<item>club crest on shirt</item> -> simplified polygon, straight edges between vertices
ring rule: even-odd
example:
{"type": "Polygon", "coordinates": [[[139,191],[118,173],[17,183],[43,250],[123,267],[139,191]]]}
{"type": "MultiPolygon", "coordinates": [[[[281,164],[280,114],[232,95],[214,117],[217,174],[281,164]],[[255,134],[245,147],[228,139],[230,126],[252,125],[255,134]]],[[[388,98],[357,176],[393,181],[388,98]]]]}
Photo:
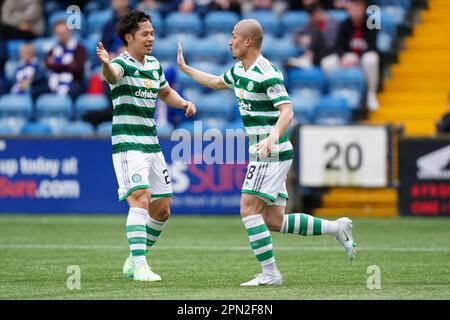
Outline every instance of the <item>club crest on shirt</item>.
{"type": "Polygon", "coordinates": [[[247,90],[250,91],[252,91],[254,88],[254,83],[251,81],[250,81],[247,86],[247,90]]]}
{"type": "Polygon", "coordinates": [[[159,80],[159,74],[155,69],[152,74],[152,75],[155,80],[159,80]]]}
{"type": "Polygon", "coordinates": [[[152,83],[150,79],[144,79],[144,86],[146,89],[150,89],[152,87],[152,83]]]}

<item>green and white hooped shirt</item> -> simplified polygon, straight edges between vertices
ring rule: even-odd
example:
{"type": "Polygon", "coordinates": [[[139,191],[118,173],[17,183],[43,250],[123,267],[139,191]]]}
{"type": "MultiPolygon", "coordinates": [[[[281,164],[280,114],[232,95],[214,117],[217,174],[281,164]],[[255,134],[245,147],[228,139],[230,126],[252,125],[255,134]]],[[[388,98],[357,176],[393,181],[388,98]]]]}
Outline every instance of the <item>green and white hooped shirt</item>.
{"type": "Polygon", "coordinates": [[[254,151],[253,145],[264,139],[271,133],[275,126],[280,114],[278,106],[284,103],[290,103],[289,97],[285,87],[282,73],[267,59],[261,55],[246,72],[241,62],[236,63],[232,68],[222,75],[222,81],[230,88],[234,89],[238,101],[240,113],[249,138],[249,146],[250,161],[267,162],[285,161],[293,158],[293,147],[286,133],[276,143],[272,152],[268,158],[260,159],[254,151]]]}
{"type": "Polygon", "coordinates": [[[125,51],[110,62],[121,69],[121,79],[115,84],[110,84],[110,93],[114,109],[113,111],[112,132],[112,145],[113,153],[118,153],[122,151],[134,150],[149,153],[155,153],[161,151],[154,118],[155,108],[155,104],[159,91],[168,85],[162,68],[157,59],[151,56],[146,56],[144,66],[125,51]]]}

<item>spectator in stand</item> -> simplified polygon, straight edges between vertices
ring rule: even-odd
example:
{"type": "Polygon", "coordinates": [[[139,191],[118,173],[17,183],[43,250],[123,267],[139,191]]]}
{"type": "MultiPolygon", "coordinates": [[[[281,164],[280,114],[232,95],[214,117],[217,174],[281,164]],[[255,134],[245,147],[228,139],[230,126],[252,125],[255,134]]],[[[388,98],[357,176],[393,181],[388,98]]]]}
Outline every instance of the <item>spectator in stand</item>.
{"type": "Polygon", "coordinates": [[[312,4],[318,3],[322,5],[325,9],[336,9],[335,5],[334,7],[335,1],[344,1],[342,0],[289,0],[288,2],[288,6],[289,10],[306,10],[306,8],[312,4]]]}
{"type": "Polygon", "coordinates": [[[22,44],[19,50],[20,61],[18,66],[15,72],[16,77],[16,81],[11,89],[11,93],[16,94],[26,94],[30,93],[31,89],[31,84],[35,76],[39,70],[39,63],[35,53],[35,50],[32,44],[24,43],[26,44],[22,44]]]}
{"type": "Polygon", "coordinates": [[[448,100],[448,112],[444,114],[440,120],[438,121],[437,128],[437,133],[440,134],[450,134],[450,95],[449,93],[448,100]]]}
{"type": "Polygon", "coordinates": [[[122,40],[115,34],[116,26],[121,17],[128,13],[131,9],[130,5],[128,0],[111,0],[111,6],[114,12],[113,17],[105,25],[103,29],[101,42],[110,55],[111,60],[112,59],[119,54],[119,49],[123,44],[122,40]]]}
{"type": "Polygon", "coordinates": [[[136,7],[136,10],[138,10],[146,12],[158,11],[161,5],[158,1],[154,0],[146,0],[139,2],[136,7]]]}
{"type": "Polygon", "coordinates": [[[242,7],[242,14],[244,15],[248,13],[253,11],[268,10],[272,10],[273,8],[273,4],[271,0],[248,0],[243,2],[242,7]]]}
{"type": "Polygon", "coordinates": [[[288,66],[303,68],[308,68],[314,65],[319,67],[323,58],[335,53],[334,48],[338,34],[339,27],[339,23],[330,17],[328,15],[320,3],[312,3],[306,9],[310,17],[306,26],[295,33],[295,41],[299,47],[303,48],[305,52],[302,56],[288,59],[288,66]]]}
{"type": "Polygon", "coordinates": [[[209,5],[208,10],[211,11],[229,11],[234,12],[240,15],[241,13],[241,6],[243,2],[243,0],[213,0],[209,5]]]}
{"type": "Polygon", "coordinates": [[[377,30],[368,28],[367,24],[366,7],[365,0],[347,0],[346,9],[350,17],[341,24],[335,50],[337,54],[326,57],[321,64],[325,72],[329,73],[339,66],[344,67],[352,67],[360,64],[363,69],[366,77],[368,90],[367,95],[367,107],[373,111],[379,109],[379,103],[377,97],[377,91],[379,79],[379,67],[380,59],[376,48],[377,30]]]}
{"type": "Polygon", "coordinates": [[[15,39],[25,39],[30,40],[42,35],[44,32],[45,26],[45,22],[42,11],[42,5],[40,0],[5,0],[3,3],[1,12],[0,33],[0,40],[15,39]]]}
{"type": "Polygon", "coordinates": [[[48,81],[44,76],[33,82],[31,91],[33,100],[43,93],[53,92],[61,95],[69,94],[73,100],[83,92],[83,85],[84,67],[87,57],[85,49],[72,34],[65,21],[56,21],[54,28],[54,35],[58,38],[58,42],[52,50],[47,53],[45,60],[46,66],[50,71],[50,75],[48,81]]]}

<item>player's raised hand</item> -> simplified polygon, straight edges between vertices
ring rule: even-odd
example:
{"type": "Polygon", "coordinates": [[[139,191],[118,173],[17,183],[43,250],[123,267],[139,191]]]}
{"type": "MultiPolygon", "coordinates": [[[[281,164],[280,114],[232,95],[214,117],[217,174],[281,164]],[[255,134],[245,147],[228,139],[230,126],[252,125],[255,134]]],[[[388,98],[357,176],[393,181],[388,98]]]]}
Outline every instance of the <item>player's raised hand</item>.
{"type": "Polygon", "coordinates": [[[178,42],[178,48],[177,63],[178,67],[182,72],[186,65],[185,60],[183,54],[182,47],[180,42],[178,42]]]}
{"type": "Polygon", "coordinates": [[[105,49],[102,43],[103,42],[99,42],[97,47],[96,50],[97,56],[102,63],[105,64],[109,64],[110,60],[109,59],[109,55],[107,51],[105,49]]]}
{"type": "Polygon", "coordinates": [[[184,104],[184,108],[186,112],[185,111],[185,116],[188,117],[194,116],[196,113],[196,109],[195,105],[191,102],[187,101],[184,104]]]}

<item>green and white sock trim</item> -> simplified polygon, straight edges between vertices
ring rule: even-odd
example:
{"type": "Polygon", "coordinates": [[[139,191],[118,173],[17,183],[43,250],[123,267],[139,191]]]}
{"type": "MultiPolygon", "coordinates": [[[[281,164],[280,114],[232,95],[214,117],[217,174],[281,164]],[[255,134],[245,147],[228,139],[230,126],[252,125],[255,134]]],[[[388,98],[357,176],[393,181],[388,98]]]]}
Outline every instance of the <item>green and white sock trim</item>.
{"type": "Polygon", "coordinates": [[[126,232],[131,254],[132,257],[139,256],[145,256],[147,253],[146,244],[147,240],[146,233],[146,218],[148,214],[147,210],[140,208],[130,208],[126,224],[126,232]]]}
{"type": "Polygon", "coordinates": [[[282,233],[286,233],[305,236],[312,236],[325,234],[329,234],[336,235],[339,227],[337,221],[331,221],[311,216],[307,214],[301,213],[289,214],[284,216],[283,223],[280,232],[282,233]]]}
{"type": "Polygon", "coordinates": [[[166,223],[162,221],[158,221],[150,217],[150,215],[147,215],[146,224],[146,242],[147,250],[148,250],[156,243],[159,238],[162,231],[166,223]]]}
{"type": "Polygon", "coordinates": [[[261,215],[254,215],[248,216],[242,219],[248,235],[250,242],[251,247],[256,257],[262,266],[271,264],[275,262],[273,250],[272,241],[271,235],[261,215]]]}

